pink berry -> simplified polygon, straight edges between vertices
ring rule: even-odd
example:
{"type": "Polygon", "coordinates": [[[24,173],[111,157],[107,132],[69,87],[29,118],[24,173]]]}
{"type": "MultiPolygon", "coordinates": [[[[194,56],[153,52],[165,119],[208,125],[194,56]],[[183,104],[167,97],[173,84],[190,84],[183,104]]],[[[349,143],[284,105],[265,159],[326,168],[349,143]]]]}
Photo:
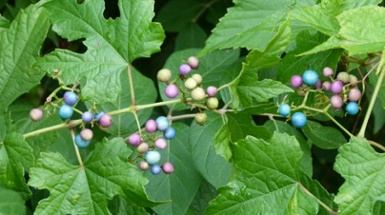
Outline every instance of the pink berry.
{"type": "Polygon", "coordinates": [[[169,98],[174,98],[178,96],[179,92],[179,91],[178,87],[174,84],[170,84],[165,88],[165,92],[164,90],[166,96],[169,98]]]}
{"type": "Polygon", "coordinates": [[[361,98],[361,91],[357,88],[354,88],[350,89],[348,96],[349,100],[352,101],[356,102],[357,101],[361,98]]]}
{"type": "Polygon", "coordinates": [[[209,86],[206,90],[206,92],[209,97],[212,97],[216,96],[218,89],[217,88],[213,86],[209,86]]]}
{"type": "Polygon", "coordinates": [[[319,79],[315,85],[316,90],[317,89],[321,89],[322,87],[322,81],[319,79]]]}
{"type": "Polygon", "coordinates": [[[327,81],[326,81],[322,83],[322,89],[324,89],[326,91],[330,91],[331,89],[331,82],[327,81]]]}
{"type": "Polygon", "coordinates": [[[146,122],[145,127],[146,131],[150,133],[155,132],[157,129],[157,125],[155,120],[151,119],[150,119],[146,122]]]}
{"type": "Polygon", "coordinates": [[[342,107],[343,103],[343,102],[342,98],[338,95],[334,95],[330,98],[330,102],[332,106],[334,109],[338,109],[342,107]]]}
{"type": "Polygon", "coordinates": [[[100,117],[99,122],[102,127],[109,127],[112,123],[112,117],[108,114],[104,114],[100,117]]]}
{"type": "Polygon", "coordinates": [[[330,90],[332,93],[337,94],[341,93],[343,89],[343,85],[342,81],[336,80],[338,81],[333,81],[335,82],[331,83],[330,90]]]}
{"type": "Polygon", "coordinates": [[[167,141],[163,138],[160,138],[156,139],[154,143],[155,143],[155,146],[159,149],[165,149],[167,146],[167,141]]]}
{"type": "Polygon", "coordinates": [[[181,66],[180,64],[179,71],[183,76],[184,76],[188,75],[191,71],[191,69],[190,65],[186,64],[182,64],[181,66]]]}
{"type": "Polygon", "coordinates": [[[87,129],[83,129],[80,133],[81,138],[84,140],[91,140],[93,137],[93,133],[91,129],[85,128],[87,129]]]}
{"type": "Polygon", "coordinates": [[[29,114],[30,118],[34,121],[40,121],[42,119],[43,115],[43,111],[41,109],[35,108],[31,110],[29,114]]]}
{"type": "Polygon", "coordinates": [[[198,58],[194,56],[190,56],[187,60],[189,66],[193,69],[197,69],[199,65],[199,60],[198,58]]]}
{"type": "Polygon", "coordinates": [[[129,142],[127,143],[129,143],[133,146],[137,146],[141,144],[142,142],[141,136],[138,133],[134,133],[132,134],[125,140],[129,142]]]}
{"type": "Polygon", "coordinates": [[[301,86],[302,84],[302,77],[298,75],[295,75],[291,77],[291,85],[295,88],[297,88],[301,86]]]}
{"type": "Polygon", "coordinates": [[[329,67],[325,67],[323,70],[323,75],[326,77],[330,77],[334,75],[333,69],[329,67]]]}
{"type": "Polygon", "coordinates": [[[173,164],[169,162],[165,162],[162,166],[162,169],[164,173],[169,174],[173,172],[174,172],[174,168],[173,164]]]}

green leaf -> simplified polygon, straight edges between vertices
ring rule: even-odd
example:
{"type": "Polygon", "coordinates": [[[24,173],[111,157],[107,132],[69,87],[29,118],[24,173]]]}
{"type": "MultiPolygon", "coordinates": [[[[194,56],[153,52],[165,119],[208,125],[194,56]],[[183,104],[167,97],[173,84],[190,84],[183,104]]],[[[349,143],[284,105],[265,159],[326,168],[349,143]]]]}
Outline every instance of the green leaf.
{"type": "Polygon", "coordinates": [[[41,189],[48,189],[50,192],[50,197],[39,202],[38,206],[35,213],[42,214],[111,214],[107,208],[107,200],[111,200],[115,195],[119,195],[131,202],[139,203],[139,205],[147,206],[154,205],[147,198],[144,187],[149,182],[134,165],[129,163],[127,158],[132,152],[127,146],[122,139],[116,138],[109,141],[105,140],[97,144],[95,149],[89,158],[84,162],[84,166],[72,165],[67,162],[59,153],[42,153],[40,159],[37,160],[35,167],[31,168],[30,175],[29,185],[41,189]]]}
{"type": "Polygon", "coordinates": [[[194,122],[192,123],[189,135],[189,144],[193,159],[194,164],[196,168],[207,181],[217,188],[217,187],[225,185],[228,181],[230,177],[231,171],[231,164],[226,161],[225,158],[217,154],[215,147],[215,136],[220,129],[224,123],[222,118],[220,114],[210,113],[212,112],[207,112],[208,118],[205,124],[202,126],[194,122]]]}
{"type": "Polygon", "coordinates": [[[346,138],[344,137],[340,131],[332,127],[325,126],[313,121],[308,121],[303,129],[303,131],[305,135],[308,139],[312,141],[312,143],[323,149],[335,149],[341,146],[347,142],[346,138]]]}
{"type": "Polygon", "coordinates": [[[205,179],[201,184],[199,189],[193,201],[190,206],[190,209],[191,215],[204,214],[204,212],[208,206],[209,202],[217,196],[217,192],[214,186],[213,186],[208,182],[205,179]]]}
{"type": "Polygon", "coordinates": [[[349,10],[342,13],[336,17],[341,27],[338,33],[332,36],[324,43],[312,49],[301,54],[301,55],[305,55],[336,48],[342,48],[348,51],[350,55],[362,54],[372,52],[382,51],[385,45],[385,40],[383,36],[385,28],[382,24],[381,20],[385,18],[385,8],[374,6],[366,6],[360,8],[349,10]]]}
{"type": "Polygon", "coordinates": [[[205,40],[207,39],[207,36],[205,32],[200,26],[195,23],[189,23],[183,28],[181,30],[176,38],[175,45],[175,50],[180,50],[192,48],[203,48],[205,44],[205,40]]]}
{"type": "Polygon", "coordinates": [[[10,25],[10,24],[9,20],[8,20],[4,17],[0,15],[0,33],[4,30],[8,29],[10,25]]]}
{"type": "Polygon", "coordinates": [[[163,214],[174,215],[185,214],[188,209],[198,190],[203,179],[199,172],[195,168],[193,159],[187,142],[188,138],[188,132],[183,132],[189,129],[188,125],[177,123],[173,124],[177,132],[176,138],[170,141],[167,149],[160,151],[162,158],[159,164],[161,164],[167,161],[171,162],[174,166],[175,170],[172,174],[167,174],[153,175],[148,172],[147,176],[150,182],[146,187],[146,189],[150,197],[158,201],[170,201],[152,208],[158,214],[163,214]]]}
{"type": "Polygon", "coordinates": [[[0,194],[1,192],[0,199],[0,214],[5,215],[22,215],[26,214],[26,208],[25,203],[21,195],[13,190],[7,189],[0,187],[0,194]]]}
{"type": "Polygon", "coordinates": [[[348,214],[374,214],[374,205],[379,198],[383,199],[383,195],[385,191],[383,184],[385,183],[385,158],[383,153],[377,153],[366,140],[352,137],[349,143],[346,144],[339,149],[334,168],[336,171],[340,173],[345,180],[344,184],[340,187],[337,195],[335,201],[339,206],[341,215],[348,214]]]}
{"type": "Polygon", "coordinates": [[[142,215],[149,215],[149,213],[144,208],[134,204],[131,204],[128,202],[123,198],[119,196],[116,196],[109,202],[108,207],[110,212],[115,215],[125,215],[129,214],[142,215]]]}
{"type": "Polygon", "coordinates": [[[119,0],[118,4],[121,15],[113,20],[111,19],[106,20],[103,16],[104,6],[104,2],[96,0],[87,0],[80,4],[75,1],[57,0],[49,2],[43,5],[55,16],[51,16],[53,24],[53,30],[63,37],[71,41],[79,39],[85,39],[84,43],[87,47],[87,51],[83,54],[76,53],[66,50],[57,50],[47,55],[35,65],[40,69],[45,71],[52,75],[55,75],[55,71],[59,71],[61,80],[66,84],[72,84],[80,81],[82,88],[82,99],[89,100],[98,103],[108,102],[106,101],[114,102],[119,94],[123,93],[119,78],[122,71],[127,71],[130,63],[134,60],[140,57],[148,57],[153,53],[159,51],[164,35],[163,31],[159,23],[152,23],[154,0],[131,1],[127,0],[119,0]]]}
{"type": "Polygon", "coordinates": [[[33,70],[32,66],[38,58],[40,49],[47,33],[49,26],[48,13],[42,8],[37,8],[34,6],[30,6],[26,10],[22,10],[11,24],[8,29],[0,31],[0,76],[2,77],[0,80],[0,109],[4,110],[19,96],[28,91],[33,87],[38,84],[44,73],[43,71],[33,70]]]}
{"type": "Polygon", "coordinates": [[[233,152],[234,154],[233,159],[237,174],[235,179],[226,186],[219,189],[219,196],[211,202],[206,214],[237,214],[240,212],[243,214],[317,214],[319,207],[317,199],[307,194],[308,191],[327,204],[332,204],[333,197],[324,190],[320,188],[319,184],[311,180],[302,172],[299,169],[302,153],[295,137],[275,132],[270,141],[266,141],[249,136],[245,139],[240,141],[235,144],[233,152]]]}
{"type": "Polygon", "coordinates": [[[0,142],[2,146],[0,149],[0,180],[5,186],[21,193],[24,199],[25,198],[30,195],[30,191],[24,179],[25,169],[30,167],[34,162],[33,152],[32,149],[24,139],[22,134],[17,133],[13,132],[8,134],[5,139],[4,142],[0,142]]]}

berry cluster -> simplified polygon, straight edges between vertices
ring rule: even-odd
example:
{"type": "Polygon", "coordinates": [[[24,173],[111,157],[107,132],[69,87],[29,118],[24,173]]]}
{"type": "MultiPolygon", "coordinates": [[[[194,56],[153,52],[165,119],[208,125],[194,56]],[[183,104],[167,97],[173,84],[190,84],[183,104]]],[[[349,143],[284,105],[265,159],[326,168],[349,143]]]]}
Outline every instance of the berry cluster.
{"type": "MultiPolygon", "coordinates": [[[[292,87],[297,88],[300,95],[302,95],[307,91],[315,89],[317,92],[329,95],[329,101],[331,106],[335,109],[341,109],[345,103],[345,110],[347,114],[352,115],[356,115],[359,111],[359,107],[358,102],[362,95],[360,90],[357,86],[358,81],[357,77],[346,72],[339,72],[335,78],[333,78],[335,72],[329,67],[324,67],[322,74],[326,80],[322,81],[317,72],[313,70],[307,70],[301,75],[303,76],[297,75],[292,76],[290,82],[292,87]]],[[[300,128],[305,125],[307,120],[306,115],[302,112],[294,112],[291,117],[292,122],[295,127],[300,128]]],[[[291,107],[287,104],[283,104],[279,106],[278,111],[279,114],[285,117],[289,116],[291,111],[291,107]]]]}
{"type": "Polygon", "coordinates": [[[158,150],[162,150],[166,148],[168,144],[167,141],[175,138],[176,134],[175,128],[170,125],[168,119],[163,116],[159,116],[156,120],[150,119],[146,122],[143,134],[133,133],[124,140],[136,148],[139,155],[143,160],[138,163],[139,168],[144,171],[150,169],[151,173],[155,175],[159,174],[163,171],[164,173],[169,174],[173,172],[174,168],[173,164],[169,162],[165,162],[160,167],[159,163],[161,159],[161,155],[158,150]]]}
{"type": "MultiPolygon", "coordinates": [[[[181,64],[179,67],[179,76],[175,80],[171,80],[171,71],[165,68],[158,71],[157,78],[160,82],[166,83],[167,85],[164,91],[166,97],[171,98],[177,98],[181,93],[185,99],[187,93],[195,103],[196,102],[201,103],[206,105],[207,109],[213,110],[218,108],[219,102],[217,98],[215,97],[218,91],[217,87],[213,86],[207,87],[205,91],[202,86],[203,77],[199,73],[191,74],[193,70],[197,69],[199,65],[199,60],[196,56],[191,56],[187,59],[187,63],[181,64]],[[178,86],[178,79],[182,80],[183,84],[180,86],[178,86]]],[[[207,115],[200,110],[196,115],[195,119],[198,124],[203,125],[207,119],[207,115]]]]}

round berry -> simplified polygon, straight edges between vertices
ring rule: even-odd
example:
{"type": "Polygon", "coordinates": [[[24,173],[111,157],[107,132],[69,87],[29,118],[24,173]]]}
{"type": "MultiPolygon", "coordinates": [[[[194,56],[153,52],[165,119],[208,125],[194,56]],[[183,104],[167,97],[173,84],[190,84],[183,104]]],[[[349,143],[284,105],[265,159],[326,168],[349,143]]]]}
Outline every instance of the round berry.
{"type": "Polygon", "coordinates": [[[167,85],[167,86],[164,91],[165,95],[169,98],[174,98],[178,96],[179,92],[179,91],[178,87],[174,84],[171,84],[167,85]]]}
{"type": "Polygon", "coordinates": [[[161,173],[162,171],[161,167],[158,165],[152,165],[150,170],[153,175],[157,175],[161,173]]]}
{"type": "Polygon", "coordinates": [[[321,89],[322,87],[322,80],[319,79],[315,85],[316,90],[317,89],[321,89]]]}
{"type": "Polygon", "coordinates": [[[323,75],[326,77],[330,77],[334,75],[333,69],[329,67],[325,67],[323,70],[323,75]]]}
{"type": "Polygon", "coordinates": [[[106,113],[102,111],[98,113],[94,116],[94,119],[98,121],[101,117],[101,116],[105,114],[106,113]]]}
{"type": "Polygon", "coordinates": [[[90,123],[94,118],[93,114],[89,111],[85,111],[82,115],[82,118],[83,122],[88,123],[90,123]]]}
{"type": "Polygon", "coordinates": [[[137,133],[135,133],[131,134],[128,138],[128,141],[126,138],[126,141],[133,146],[137,146],[141,144],[142,142],[141,136],[137,133]]]}
{"type": "Polygon", "coordinates": [[[78,98],[77,94],[72,91],[66,91],[64,94],[63,99],[65,103],[66,104],[71,106],[75,104],[77,102],[78,98]]]}
{"type": "Polygon", "coordinates": [[[293,125],[297,128],[301,128],[306,125],[307,119],[305,114],[301,112],[296,112],[292,115],[291,120],[293,125]]]}
{"type": "Polygon", "coordinates": [[[179,70],[180,74],[182,74],[184,76],[188,75],[191,71],[191,69],[190,65],[186,64],[182,64],[181,66],[180,64],[179,70]]]}
{"type": "Polygon", "coordinates": [[[345,84],[350,82],[350,77],[348,73],[346,72],[341,72],[337,74],[337,78],[336,79],[341,81],[343,81],[341,82],[345,84]]]}
{"type": "Polygon", "coordinates": [[[155,132],[157,128],[157,125],[155,120],[151,119],[150,119],[146,122],[145,127],[146,131],[150,133],[155,132]]]}
{"type": "Polygon", "coordinates": [[[334,95],[330,98],[330,102],[333,108],[336,109],[340,109],[342,107],[343,103],[343,102],[342,98],[338,95],[334,95]]]}
{"type": "Polygon", "coordinates": [[[349,102],[345,108],[346,112],[350,115],[356,115],[359,111],[359,107],[357,103],[355,102],[351,102],[353,101],[349,102]]]}
{"type": "Polygon", "coordinates": [[[190,56],[187,60],[188,65],[193,69],[197,69],[199,65],[199,60],[198,58],[194,56],[190,56]]]}
{"type": "Polygon", "coordinates": [[[205,91],[200,87],[198,87],[192,90],[190,96],[191,94],[192,99],[196,101],[202,101],[205,97],[206,96],[205,91]]]}
{"type": "Polygon", "coordinates": [[[91,129],[85,128],[87,129],[83,129],[80,133],[81,138],[84,140],[91,140],[93,137],[93,131],[91,129]]]}
{"type": "Polygon", "coordinates": [[[358,80],[356,76],[354,75],[349,74],[350,83],[352,86],[356,86],[358,84],[358,80]]]}
{"type": "Polygon", "coordinates": [[[357,101],[361,98],[361,91],[357,88],[354,88],[350,89],[348,96],[349,100],[352,101],[356,102],[357,101]]]}
{"type": "Polygon", "coordinates": [[[99,122],[102,127],[109,127],[112,123],[112,117],[108,114],[104,114],[100,117],[99,122]]]}
{"type": "Polygon", "coordinates": [[[162,169],[164,173],[169,174],[173,172],[174,172],[174,168],[173,164],[169,162],[165,162],[162,166],[162,169]]]}
{"type": "Polygon", "coordinates": [[[198,84],[197,83],[195,79],[193,78],[189,78],[184,82],[184,86],[188,89],[191,90],[197,87],[198,84]]]}
{"type": "Polygon", "coordinates": [[[299,88],[302,84],[302,77],[298,75],[295,75],[291,77],[291,81],[289,82],[291,82],[291,86],[295,88],[299,88]]]}
{"type": "Polygon", "coordinates": [[[166,82],[170,81],[171,77],[171,71],[168,69],[164,68],[160,70],[159,70],[157,74],[157,80],[161,82],[166,82]]]}
{"type": "Polygon", "coordinates": [[[174,128],[170,126],[164,131],[164,138],[168,140],[174,139],[176,135],[176,132],[175,128],[174,128]]]}
{"type": "Polygon", "coordinates": [[[316,71],[312,70],[307,70],[303,73],[302,78],[303,82],[308,85],[312,86],[316,85],[317,81],[318,83],[319,76],[318,78],[318,73],[316,71]]]}
{"type": "Polygon", "coordinates": [[[63,104],[59,109],[58,113],[60,118],[64,120],[66,120],[72,117],[73,113],[73,107],[69,105],[65,104],[63,104]]]}
{"type": "Polygon", "coordinates": [[[82,138],[79,134],[75,136],[75,141],[76,145],[80,148],[87,148],[85,147],[89,146],[90,142],[91,141],[87,140],[82,139],[82,138]]]}
{"type": "Polygon", "coordinates": [[[326,91],[330,91],[331,89],[331,82],[327,81],[326,81],[322,83],[322,89],[324,89],[326,91]]]}
{"type": "Polygon", "coordinates": [[[168,117],[163,116],[159,116],[156,120],[157,129],[161,131],[165,131],[169,126],[169,122],[167,118],[168,117]]]}
{"type": "Polygon", "coordinates": [[[163,138],[157,138],[154,143],[155,144],[155,148],[156,147],[159,149],[165,149],[167,146],[167,141],[163,138]]]}
{"type": "Polygon", "coordinates": [[[207,107],[212,110],[217,109],[219,105],[219,102],[217,98],[216,97],[213,97],[209,98],[206,102],[207,107]]]}
{"type": "Polygon", "coordinates": [[[289,116],[291,109],[290,105],[286,104],[281,104],[278,109],[278,113],[281,115],[285,117],[289,116]]]}
{"type": "Polygon", "coordinates": [[[199,74],[194,74],[190,77],[194,79],[195,79],[198,85],[200,85],[202,83],[202,79],[203,79],[201,75],[199,74]]]}
{"type": "Polygon", "coordinates": [[[157,164],[160,160],[161,156],[159,152],[157,151],[148,151],[145,156],[146,161],[150,164],[152,165],[157,164]]]}
{"type": "Polygon", "coordinates": [[[140,154],[146,153],[149,149],[149,144],[144,142],[140,144],[137,146],[137,149],[138,153],[142,153],[140,154]]]}
{"type": "Polygon", "coordinates": [[[42,119],[43,115],[43,111],[41,109],[35,108],[31,110],[29,114],[29,115],[31,119],[31,120],[36,121],[40,121],[42,119]]]}
{"type": "Polygon", "coordinates": [[[341,93],[343,89],[343,85],[342,81],[338,80],[333,82],[332,82],[330,87],[330,91],[335,94],[337,94],[341,93]]]}
{"type": "Polygon", "coordinates": [[[150,165],[145,161],[140,161],[138,164],[139,168],[144,171],[150,168],[150,165]]]}
{"type": "Polygon", "coordinates": [[[216,95],[218,91],[218,89],[214,86],[209,86],[206,90],[206,92],[209,97],[213,97],[216,96],[216,95]]]}
{"type": "Polygon", "coordinates": [[[194,118],[196,122],[200,125],[202,125],[206,122],[207,118],[207,114],[203,112],[201,113],[197,113],[194,118]]]}

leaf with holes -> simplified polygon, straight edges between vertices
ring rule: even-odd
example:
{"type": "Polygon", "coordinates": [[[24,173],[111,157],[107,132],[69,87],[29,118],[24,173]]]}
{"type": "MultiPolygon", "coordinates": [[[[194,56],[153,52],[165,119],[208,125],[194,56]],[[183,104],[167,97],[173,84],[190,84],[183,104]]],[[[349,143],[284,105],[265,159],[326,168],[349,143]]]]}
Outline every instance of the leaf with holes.
{"type": "Polygon", "coordinates": [[[51,16],[53,24],[53,30],[63,37],[71,41],[80,39],[84,39],[84,43],[87,47],[87,51],[83,54],[59,49],[47,55],[41,60],[37,62],[36,67],[47,72],[52,75],[55,75],[55,71],[59,71],[60,79],[66,84],[72,84],[80,81],[82,88],[82,99],[103,103],[108,101],[112,102],[116,100],[118,94],[122,93],[122,88],[119,78],[122,71],[127,71],[131,62],[136,59],[142,57],[149,57],[151,54],[160,50],[160,46],[164,38],[164,34],[160,24],[151,22],[153,15],[154,0],[148,0],[135,1],[125,0],[119,0],[118,3],[121,15],[115,19],[106,19],[102,16],[104,8],[104,2],[97,0],[86,0],[80,4],[75,1],[58,0],[50,1],[43,5],[55,16],[51,16]]]}

